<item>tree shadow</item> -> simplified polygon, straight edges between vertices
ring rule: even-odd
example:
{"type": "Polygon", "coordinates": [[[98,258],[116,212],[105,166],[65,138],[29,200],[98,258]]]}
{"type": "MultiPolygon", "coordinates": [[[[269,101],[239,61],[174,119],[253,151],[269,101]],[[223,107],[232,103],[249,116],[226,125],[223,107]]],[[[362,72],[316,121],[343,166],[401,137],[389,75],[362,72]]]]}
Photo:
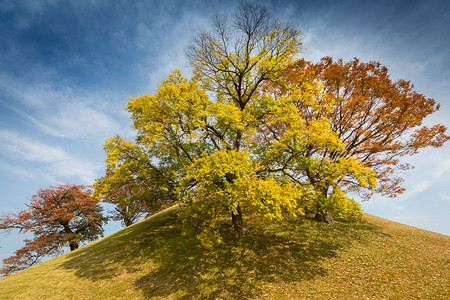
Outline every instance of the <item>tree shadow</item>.
{"type": "Polygon", "coordinates": [[[140,274],[134,282],[135,288],[140,289],[146,298],[155,297],[175,297],[181,299],[251,298],[259,295],[262,288],[260,283],[269,284],[282,282],[286,283],[311,279],[327,275],[326,259],[338,256],[338,251],[350,247],[353,242],[362,241],[370,234],[379,234],[375,226],[363,221],[345,221],[331,226],[303,218],[290,220],[258,231],[250,231],[240,235],[232,234],[225,224],[223,229],[224,237],[223,244],[211,249],[202,248],[194,234],[183,234],[180,229],[180,222],[174,213],[149,222],[143,222],[109,237],[104,242],[95,244],[84,250],[74,252],[61,267],[75,271],[76,276],[96,281],[110,278],[128,273],[140,274]]]}

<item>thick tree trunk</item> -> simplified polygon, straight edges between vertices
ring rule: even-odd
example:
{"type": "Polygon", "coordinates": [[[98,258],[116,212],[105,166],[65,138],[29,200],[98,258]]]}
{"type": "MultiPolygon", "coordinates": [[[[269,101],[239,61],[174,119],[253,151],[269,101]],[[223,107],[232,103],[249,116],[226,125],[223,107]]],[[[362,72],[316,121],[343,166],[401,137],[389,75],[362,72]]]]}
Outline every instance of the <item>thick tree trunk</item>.
{"type": "MultiPolygon", "coordinates": [[[[230,210],[231,215],[232,219],[232,231],[237,233],[241,233],[243,228],[243,224],[242,213],[240,205],[239,204],[236,208],[236,213],[232,210],[230,210]]],[[[233,183],[236,177],[235,174],[230,173],[226,173],[225,175],[227,182],[232,183],[233,183]]]]}
{"type": "Polygon", "coordinates": [[[332,224],[336,222],[334,220],[331,213],[325,213],[323,214],[317,213],[315,217],[315,221],[316,220],[320,222],[324,222],[328,224],[332,224]]]}
{"type": "Polygon", "coordinates": [[[59,223],[64,226],[64,231],[68,236],[69,238],[68,243],[69,241],[69,246],[71,251],[78,249],[79,245],[79,242],[76,240],[71,239],[71,236],[74,235],[74,234],[67,221],[63,223],[59,223]]]}
{"type": "Polygon", "coordinates": [[[78,249],[79,245],[78,242],[74,241],[70,241],[69,244],[70,250],[72,251],[78,249]]]}
{"type": "Polygon", "coordinates": [[[132,220],[129,218],[125,216],[124,215],[124,220],[123,218],[125,226],[127,227],[133,224],[132,220]]]}
{"type": "Polygon", "coordinates": [[[236,215],[233,211],[231,211],[232,223],[232,230],[237,233],[241,233],[243,228],[243,222],[241,209],[240,205],[239,207],[238,205],[236,211],[237,211],[236,215]]]}

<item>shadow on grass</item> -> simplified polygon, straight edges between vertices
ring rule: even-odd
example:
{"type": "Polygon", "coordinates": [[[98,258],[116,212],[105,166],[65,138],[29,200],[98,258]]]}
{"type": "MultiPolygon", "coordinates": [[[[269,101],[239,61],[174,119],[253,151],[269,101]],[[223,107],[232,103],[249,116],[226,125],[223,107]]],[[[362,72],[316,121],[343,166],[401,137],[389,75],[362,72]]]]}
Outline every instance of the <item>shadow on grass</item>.
{"type": "Polygon", "coordinates": [[[364,239],[378,232],[375,226],[362,221],[341,222],[333,226],[306,219],[297,219],[271,226],[263,231],[247,232],[241,236],[237,236],[225,229],[224,244],[212,249],[205,249],[200,246],[195,236],[181,233],[175,212],[147,222],[143,222],[109,237],[103,241],[70,254],[70,258],[63,264],[62,268],[73,270],[77,276],[95,281],[133,273],[134,287],[141,290],[146,298],[175,296],[180,299],[246,298],[257,297],[263,285],[282,282],[286,283],[311,279],[318,276],[327,276],[324,260],[338,255],[336,251],[350,247],[352,242],[364,239]]]}

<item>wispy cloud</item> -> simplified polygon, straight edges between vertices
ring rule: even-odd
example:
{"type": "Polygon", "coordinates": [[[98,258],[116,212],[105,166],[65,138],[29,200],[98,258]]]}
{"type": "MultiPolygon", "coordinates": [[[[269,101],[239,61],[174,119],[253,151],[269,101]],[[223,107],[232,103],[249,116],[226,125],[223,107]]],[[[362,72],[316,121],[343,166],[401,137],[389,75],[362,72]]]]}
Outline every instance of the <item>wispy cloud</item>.
{"type": "Polygon", "coordinates": [[[136,72],[141,78],[145,78],[148,87],[153,91],[161,81],[165,78],[175,69],[180,69],[184,76],[191,76],[191,70],[185,55],[185,51],[192,37],[198,34],[203,30],[208,30],[210,26],[210,19],[208,14],[203,14],[195,10],[191,7],[182,12],[176,22],[172,24],[166,24],[174,16],[169,16],[160,19],[154,24],[149,24],[145,18],[141,18],[139,23],[136,28],[136,35],[133,43],[140,49],[150,49],[155,52],[150,55],[141,55],[142,63],[137,66],[136,72]],[[158,56],[158,60],[153,59],[155,54],[158,56]]]}
{"type": "Polygon", "coordinates": [[[24,28],[28,27],[31,21],[34,18],[43,14],[49,6],[52,6],[58,2],[57,0],[42,0],[38,1],[30,0],[23,0],[21,1],[7,1],[0,6],[0,11],[6,12],[13,11],[19,11],[22,13],[16,15],[16,18],[14,18],[14,25],[20,28],[24,28]]]}
{"type": "Polygon", "coordinates": [[[406,192],[401,198],[407,199],[433,188],[443,183],[450,183],[450,158],[448,158],[448,152],[450,149],[450,145],[448,144],[440,149],[429,149],[425,150],[417,156],[409,159],[408,162],[417,167],[413,170],[408,172],[413,174],[407,174],[408,179],[407,182],[407,188],[406,192]]]}
{"type": "Polygon", "coordinates": [[[40,113],[48,115],[42,119],[38,119],[29,115],[29,118],[33,123],[37,125],[46,133],[53,136],[61,137],[91,139],[95,139],[100,136],[105,137],[119,131],[120,127],[119,123],[114,121],[110,116],[92,107],[92,104],[74,101],[68,101],[58,104],[54,111],[46,110],[40,113]]]}
{"type": "Polygon", "coordinates": [[[62,180],[79,180],[84,183],[91,183],[95,177],[95,174],[99,166],[83,160],[71,155],[60,147],[56,146],[52,146],[8,130],[0,129],[0,154],[7,157],[9,162],[14,161],[18,162],[23,161],[34,163],[34,165],[27,164],[27,170],[14,166],[2,164],[2,167],[9,171],[21,176],[28,177],[32,176],[36,178],[45,177],[54,182],[59,182],[62,180]]]}
{"type": "Polygon", "coordinates": [[[450,201],[450,195],[439,194],[439,197],[444,200],[450,201]]]}
{"type": "Polygon", "coordinates": [[[126,102],[126,97],[122,100],[121,95],[115,94],[114,90],[106,91],[100,89],[96,91],[88,91],[67,86],[56,87],[49,84],[45,81],[25,82],[23,80],[0,74],[0,89],[8,100],[3,100],[8,109],[20,115],[49,135],[58,137],[77,138],[92,140],[104,139],[113,134],[127,131],[128,125],[127,121],[128,117],[124,113],[123,108],[126,102]]]}
{"type": "Polygon", "coordinates": [[[7,174],[14,174],[22,178],[29,179],[33,179],[34,177],[33,173],[28,170],[27,169],[16,166],[14,166],[0,160],[0,170],[2,170],[7,174]]]}

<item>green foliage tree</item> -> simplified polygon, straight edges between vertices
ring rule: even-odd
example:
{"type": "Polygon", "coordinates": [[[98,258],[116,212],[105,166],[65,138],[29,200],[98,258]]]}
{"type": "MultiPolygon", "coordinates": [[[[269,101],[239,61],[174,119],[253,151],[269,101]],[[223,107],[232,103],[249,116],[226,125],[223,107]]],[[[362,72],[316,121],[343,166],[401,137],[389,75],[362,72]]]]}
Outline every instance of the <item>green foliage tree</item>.
{"type": "Polygon", "coordinates": [[[165,170],[163,166],[156,166],[151,160],[152,155],[147,153],[143,148],[134,143],[125,141],[118,136],[112,136],[105,144],[104,150],[107,156],[106,165],[106,174],[95,181],[93,197],[98,201],[114,205],[114,210],[109,212],[114,221],[121,220],[124,226],[129,226],[144,216],[146,216],[158,211],[172,204],[174,197],[171,188],[173,185],[173,181],[170,177],[170,172],[165,170]]]}

